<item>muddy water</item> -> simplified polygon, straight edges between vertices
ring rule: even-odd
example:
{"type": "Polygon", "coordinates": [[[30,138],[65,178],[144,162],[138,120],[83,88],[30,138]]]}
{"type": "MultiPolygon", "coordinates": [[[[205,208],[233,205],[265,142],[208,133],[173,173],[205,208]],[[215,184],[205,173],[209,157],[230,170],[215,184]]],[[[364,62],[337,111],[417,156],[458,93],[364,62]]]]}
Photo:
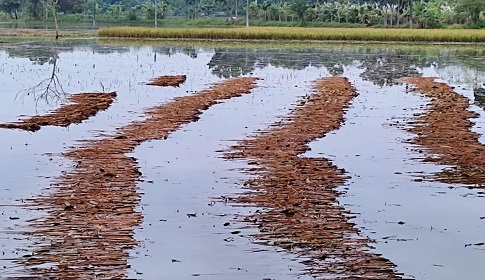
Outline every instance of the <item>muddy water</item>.
{"type": "MultiPolygon", "coordinates": [[[[201,116],[201,121],[190,124],[163,141],[155,141],[145,144],[136,151],[135,156],[140,158],[143,173],[149,181],[142,183],[145,195],[141,198],[145,214],[144,228],[139,230],[138,235],[143,241],[143,245],[133,253],[135,257],[132,261],[134,272],[143,272],[146,279],[166,278],[181,279],[198,276],[202,279],[294,279],[304,266],[295,261],[290,261],[294,256],[283,254],[274,254],[278,249],[251,244],[248,238],[240,236],[256,233],[254,229],[240,229],[246,226],[234,219],[234,215],[246,215],[257,210],[252,208],[238,208],[225,204],[221,196],[242,192],[238,187],[245,177],[236,170],[245,166],[241,164],[231,164],[219,157],[219,151],[231,145],[231,139],[238,139],[257,129],[264,128],[271,120],[270,116],[284,111],[288,103],[292,101],[292,94],[278,99],[281,87],[271,86],[273,78],[267,75],[253,95],[241,97],[213,107],[201,116]],[[272,106],[264,106],[271,101],[272,106]]],[[[296,80],[305,78],[297,74],[296,80]]]]}
{"type": "MultiPolygon", "coordinates": [[[[217,81],[217,77],[198,74],[205,71],[203,55],[201,67],[192,67],[192,77],[188,83],[170,91],[143,85],[156,73],[176,74],[188,72],[187,64],[175,64],[168,71],[162,59],[157,65],[155,57],[156,50],[148,47],[133,49],[126,47],[119,48],[87,47],[55,47],[43,44],[23,44],[15,46],[8,46],[5,51],[0,52],[2,88],[0,118],[2,122],[15,121],[23,116],[42,114],[59,106],[63,102],[62,98],[37,99],[43,88],[32,88],[49,77],[53,70],[52,60],[58,55],[56,72],[63,89],[69,93],[77,93],[89,91],[105,91],[116,90],[119,95],[109,110],[102,112],[79,125],[72,125],[67,128],[49,127],[35,133],[1,129],[0,133],[2,157],[1,165],[2,179],[1,184],[2,194],[2,241],[2,270],[0,274],[23,275],[22,269],[11,261],[30,252],[33,241],[26,236],[13,234],[3,234],[9,232],[17,233],[30,230],[26,227],[27,220],[41,216],[43,211],[27,211],[19,206],[26,198],[34,197],[42,192],[49,192],[48,188],[53,179],[70,168],[71,163],[64,159],[60,154],[79,140],[92,138],[96,135],[111,132],[116,127],[139,117],[143,108],[177,96],[186,95],[206,83],[217,81]]],[[[171,53],[174,60],[185,61],[193,59],[181,54],[171,53]]]]}
{"type": "Polygon", "coordinates": [[[441,169],[431,164],[420,163],[415,159],[423,157],[415,148],[401,141],[412,137],[394,124],[411,118],[427,100],[421,97],[407,93],[404,86],[379,88],[354,76],[360,71],[350,68],[345,71],[350,78],[355,77],[355,86],[360,90],[353,107],[348,113],[346,124],[338,131],[311,145],[312,149],[306,156],[329,156],[337,165],[346,169],[352,178],[349,184],[343,188],[348,192],[339,201],[353,211],[359,214],[355,221],[363,229],[363,233],[376,240],[376,251],[391,259],[406,276],[418,279],[479,279],[485,270],[480,264],[484,253],[479,246],[469,246],[465,244],[482,242],[485,225],[480,218],[484,210],[484,198],[481,191],[469,190],[461,186],[429,182],[423,182],[412,175],[428,174],[441,169]]]}
{"type": "MultiPolygon", "coordinates": [[[[28,220],[43,215],[42,211],[26,211],[21,200],[47,191],[54,177],[69,169],[71,164],[60,154],[81,139],[90,139],[140,118],[143,108],[200,90],[206,85],[230,76],[249,75],[263,78],[252,94],[226,101],[206,111],[198,122],[188,124],[164,140],[144,143],[133,154],[138,160],[144,180],[140,184],[142,199],[139,209],[144,217],[143,226],[135,231],[139,246],[131,252],[129,277],[144,279],[183,279],[197,277],[208,279],[297,279],[305,268],[300,257],[277,248],[256,245],[249,236],[257,230],[239,222],[238,216],[252,213],[258,209],[236,207],[223,203],[223,196],[241,192],[241,184],[248,178],[238,170],[247,166],[242,162],[229,162],[220,158],[220,152],[258,129],[263,129],[288,112],[299,97],[307,93],[310,81],[330,73],[347,76],[360,93],[347,115],[348,120],[340,130],[313,144],[307,156],[326,156],[351,175],[342,204],[358,214],[355,221],[364,234],[376,240],[375,250],[396,264],[399,271],[416,279],[477,279],[484,273],[479,262],[483,257],[482,246],[464,246],[483,242],[483,198],[479,192],[458,186],[414,181],[413,173],[438,171],[441,167],[420,163],[413,158],[422,156],[401,141],[412,136],[392,124],[412,116],[427,100],[406,93],[404,86],[394,85],[392,79],[412,75],[437,76],[460,87],[460,93],[470,96],[472,87],[480,83],[481,70],[475,61],[481,57],[481,52],[428,49],[379,49],[367,47],[352,48],[337,46],[313,49],[289,48],[250,48],[150,46],[112,46],[71,44],[55,48],[41,44],[21,44],[0,49],[0,80],[2,85],[0,122],[16,121],[20,115],[29,116],[56,108],[61,100],[36,100],[34,94],[18,96],[48,77],[56,57],[57,74],[66,92],[117,91],[118,97],[110,108],[78,125],[67,128],[47,127],[36,133],[0,129],[1,176],[0,194],[0,247],[5,254],[0,257],[0,275],[23,275],[23,268],[16,265],[15,259],[32,251],[33,241],[21,233],[28,230],[28,220]],[[187,81],[178,88],[159,88],[143,84],[159,75],[187,75],[187,81]]],[[[481,117],[474,129],[483,132],[481,117]]]]}
{"type": "Polygon", "coordinates": [[[298,97],[305,94],[308,88],[304,85],[321,75],[326,74],[324,70],[309,69],[300,73],[294,71],[271,67],[268,72],[257,70],[252,74],[265,79],[258,83],[258,87],[249,95],[233,99],[213,107],[203,114],[200,121],[188,125],[165,140],[147,143],[135,151],[135,156],[139,158],[147,182],[142,183],[145,194],[142,198],[143,207],[146,214],[143,228],[137,233],[144,245],[134,252],[133,267],[133,277],[140,271],[146,279],[153,279],[162,274],[166,278],[187,278],[192,275],[199,275],[203,279],[307,279],[299,274],[304,267],[300,263],[303,259],[293,260],[294,255],[284,253],[274,254],[282,249],[252,244],[248,238],[240,236],[257,233],[255,229],[240,229],[246,226],[234,217],[251,214],[258,209],[234,207],[225,203],[220,196],[231,196],[242,191],[240,187],[246,177],[238,171],[246,165],[227,161],[221,158],[223,150],[236,143],[232,140],[243,138],[258,129],[263,129],[275,120],[278,115],[285,114],[298,97]],[[287,84],[293,84],[292,92],[287,91],[287,84]],[[277,83],[283,78],[287,80],[285,84],[277,83]],[[172,258],[181,262],[172,263],[172,258]],[[238,231],[242,233],[231,234],[238,231]]]}

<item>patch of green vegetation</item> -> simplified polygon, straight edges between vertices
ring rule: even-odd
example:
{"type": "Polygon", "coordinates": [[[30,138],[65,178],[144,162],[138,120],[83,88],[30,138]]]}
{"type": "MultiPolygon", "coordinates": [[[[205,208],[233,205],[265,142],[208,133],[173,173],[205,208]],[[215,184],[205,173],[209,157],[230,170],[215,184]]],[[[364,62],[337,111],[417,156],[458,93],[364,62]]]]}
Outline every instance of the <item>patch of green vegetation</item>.
{"type": "MultiPolygon", "coordinates": [[[[84,26],[102,27],[107,26],[127,26],[150,27],[154,26],[154,19],[136,18],[136,20],[131,20],[127,17],[121,17],[117,18],[103,14],[96,16],[96,26],[93,26],[93,22],[92,15],[80,14],[61,14],[57,17],[62,29],[63,25],[80,24],[84,26]]],[[[239,18],[235,20],[223,17],[202,17],[194,19],[188,19],[184,17],[172,17],[157,20],[160,27],[171,28],[195,27],[199,28],[222,27],[244,27],[246,23],[244,18],[239,18]]],[[[297,21],[272,21],[255,19],[250,21],[250,26],[285,27],[298,27],[302,24],[297,21]]],[[[348,28],[365,27],[365,24],[353,23],[344,23],[317,21],[305,22],[305,27],[323,27],[348,28]]],[[[36,25],[44,24],[53,24],[51,19],[40,19],[36,20],[28,19],[17,20],[17,23],[36,25]]]]}

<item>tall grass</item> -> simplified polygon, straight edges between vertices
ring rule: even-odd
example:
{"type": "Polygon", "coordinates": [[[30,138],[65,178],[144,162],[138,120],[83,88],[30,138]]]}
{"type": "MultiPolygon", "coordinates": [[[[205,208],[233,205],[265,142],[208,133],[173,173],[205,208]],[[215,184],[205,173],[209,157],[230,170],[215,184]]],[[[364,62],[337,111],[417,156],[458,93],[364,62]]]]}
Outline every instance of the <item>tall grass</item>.
{"type": "Polygon", "coordinates": [[[226,28],[154,28],[132,27],[115,27],[111,28],[102,28],[97,32],[100,37],[152,38],[181,39],[236,40],[308,40],[323,41],[327,40],[346,41],[375,41],[379,42],[386,41],[413,42],[467,42],[476,43],[485,42],[485,30],[455,29],[387,29],[365,28],[312,28],[290,27],[254,27],[246,28],[242,27],[226,28]]]}

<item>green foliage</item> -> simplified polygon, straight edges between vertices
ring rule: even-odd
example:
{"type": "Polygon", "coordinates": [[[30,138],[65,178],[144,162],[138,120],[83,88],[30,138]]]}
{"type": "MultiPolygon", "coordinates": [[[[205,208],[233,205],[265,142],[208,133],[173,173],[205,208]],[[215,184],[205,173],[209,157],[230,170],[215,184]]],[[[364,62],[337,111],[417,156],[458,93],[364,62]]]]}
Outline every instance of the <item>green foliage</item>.
{"type": "MultiPolygon", "coordinates": [[[[306,27],[321,27],[344,28],[362,28],[366,26],[366,25],[358,23],[344,23],[330,22],[316,21],[308,22],[308,20],[305,24],[306,27]]],[[[297,27],[301,26],[301,22],[293,21],[267,21],[257,20],[253,20],[249,22],[251,26],[259,26],[264,27],[262,26],[273,27],[297,27]]],[[[240,24],[241,26],[244,24],[240,24]]]]}
{"type": "MultiPolygon", "coordinates": [[[[485,0],[454,0],[447,2],[443,0],[393,0],[364,2],[354,0],[342,1],[275,0],[249,0],[249,17],[252,25],[261,26],[295,26],[324,27],[333,26],[346,27],[377,26],[397,28],[408,26],[412,15],[413,27],[424,28],[439,28],[457,24],[469,28],[479,28],[485,25],[485,0]]],[[[157,0],[157,16],[165,25],[176,24],[170,20],[175,17],[185,18],[192,22],[180,21],[181,26],[220,26],[245,25],[244,18],[246,7],[246,1],[242,0],[157,0]]],[[[99,21],[118,22],[122,20],[129,20],[131,25],[155,19],[155,0],[59,0],[57,10],[62,14],[76,13],[79,21],[95,18],[99,21]]],[[[51,9],[50,0],[0,0],[0,8],[10,19],[21,18],[32,20],[50,20],[51,14],[46,12],[51,9]]]]}
{"type": "Polygon", "coordinates": [[[292,0],[289,4],[289,8],[292,13],[296,16],[301,23],[302,26],[304,26],[306,21],[306,17],[307,9],[309,8],[307,0],[292,0]]]}
{"type": "Polygon", "coordinates": [[[479,25],[481,12],[485,10],[485,0],[459,0],[456,9],[458,16],[459,17],[467,19],[470,19],[472,24],[475,25],[479,25]]]}
{"type": "Polygon", "coordinates": [[[23,11],[26,16],[31,19],[38,19],[44,15],[45,15],[47,9],[48,8],[42,4],[46,3],[39,0],[27,0],[24,5],[24,9],[23,11]]]}
{"type": "Polygon", "coordinates": [[[59,12],[70,13],[82,13],[83,11],[84,0],[62,0],[58,1],[58,10],[59,12]]]}
{"type": "Polygon", "coordinates": [[[99,0],[87,0],[84,2],[84,6],[83,8],[86,14],[93,15],[93,12],[95,12],[96,16],[100,14],[102,10],[102,6],[99,4],[99,0]]]}
{"type": "Polygon", "coordinates": [[[135,8],[131,8],[128,13],[128,20],[131,21],[136,21],[138,18],[137,13],[135,8]]]}
{"type": "Polygon", "coordinates": [[[0,0],[0,11],[2,11],[6,13],[10,16],[10,18],[17,20],[18,18],[18,11],[20,11],[21,6],[21,2],[18,0],[0,0]]]}
{"type": "Polygon", "coordinates": [[[169,7],[166,1],[157,1],[156,10],[155,8],[155,4],[151,2],[147,2],[139,6],[141,10],[147,19],[154,19],[155,17],[155,11],[157,14],[157,18],[161,19],[165,18],[169,10],[169,7]]]}
{"type": "Polygon", "coordinates": [[[441,4],[438,2],[431,2],[417,1],[413,3],[414,21],[419,27],[424,28],[436,28],[442,26],[440,21],[442,17],[442,13],[441,4]]]}

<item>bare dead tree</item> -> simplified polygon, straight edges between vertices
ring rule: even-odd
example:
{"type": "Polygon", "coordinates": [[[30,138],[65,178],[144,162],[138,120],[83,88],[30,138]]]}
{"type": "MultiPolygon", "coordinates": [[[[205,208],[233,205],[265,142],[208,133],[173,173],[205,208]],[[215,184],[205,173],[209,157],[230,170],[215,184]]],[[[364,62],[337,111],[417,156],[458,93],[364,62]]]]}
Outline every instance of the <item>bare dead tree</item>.
{"type": "Polygon", "coordinates": [[[52,11],[54,20],[55,30],[55,35],[56,33],[55,39],[58,40],[59,36],[59,32],[57,16],[57,8],[58,0],[52,0],[52,11]]]}

